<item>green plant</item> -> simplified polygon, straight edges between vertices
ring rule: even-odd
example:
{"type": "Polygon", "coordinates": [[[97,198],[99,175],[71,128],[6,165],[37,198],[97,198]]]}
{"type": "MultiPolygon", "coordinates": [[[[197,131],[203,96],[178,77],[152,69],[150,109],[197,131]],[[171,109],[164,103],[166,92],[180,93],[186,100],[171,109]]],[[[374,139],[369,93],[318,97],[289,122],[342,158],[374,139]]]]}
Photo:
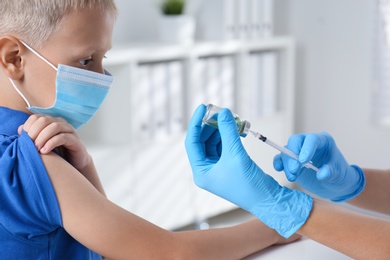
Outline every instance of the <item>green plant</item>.
{"type": "Polygon", "coordinates": [[[168,15],[179,15],[183,14],[185,6],[185,0],[164,0],[163,4],[162,5],[162,10],[163,14],[168,15]]]}

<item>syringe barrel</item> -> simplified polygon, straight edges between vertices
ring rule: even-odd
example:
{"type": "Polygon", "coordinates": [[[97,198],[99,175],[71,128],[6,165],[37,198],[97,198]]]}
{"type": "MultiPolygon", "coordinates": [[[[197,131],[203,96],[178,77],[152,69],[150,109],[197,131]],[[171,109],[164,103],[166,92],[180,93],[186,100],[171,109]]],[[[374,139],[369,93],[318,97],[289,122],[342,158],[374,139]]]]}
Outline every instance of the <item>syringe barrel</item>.
{"type": "MultiPolygon", "coordinates": [[[[293,152],[286,148],[276,144],[268,139],[266,139],[265,143],[269,144],[271,146],[280,151],[280,152],[285,154],[291,158],[296,160],[299,161],[299,156],[293,152]]],[[[303,166],[307,168],[311,169],[317,172],[320,170],[310,162],[307,163],[303,165],[303,166]]]]}

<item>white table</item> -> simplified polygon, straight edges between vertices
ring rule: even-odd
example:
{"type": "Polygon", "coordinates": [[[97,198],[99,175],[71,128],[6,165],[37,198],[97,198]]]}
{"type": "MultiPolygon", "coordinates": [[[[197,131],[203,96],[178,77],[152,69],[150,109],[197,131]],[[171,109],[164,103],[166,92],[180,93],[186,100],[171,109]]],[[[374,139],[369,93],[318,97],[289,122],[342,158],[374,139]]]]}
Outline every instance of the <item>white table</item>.
{"type": "Polygon", "coordinates": [[[352,259],[330,248],[316,242],[307,238],[303,238],[299,240],[290,244],[275,246],[266,249],[249,257],[245,258],[245,260],[267,260],[265,259],[274,260],[285,259],[292,260],[296,259],[303,260],[314,260],[312,259],[321,260],[330,260],[328,259],[337,260],[348,260],[352,259]]]}

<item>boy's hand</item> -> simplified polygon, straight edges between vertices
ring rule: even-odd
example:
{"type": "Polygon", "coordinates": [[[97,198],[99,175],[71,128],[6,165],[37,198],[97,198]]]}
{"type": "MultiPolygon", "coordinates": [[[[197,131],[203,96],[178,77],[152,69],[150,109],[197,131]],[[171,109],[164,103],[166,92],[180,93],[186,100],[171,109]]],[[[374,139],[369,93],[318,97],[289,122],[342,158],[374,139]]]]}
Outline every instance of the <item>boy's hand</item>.
{"type": "Polygon", "coordinates": [[[21,135],[22,129],[26,132],[34,142],[39,152],[43,154],[48,154],[54,149],[61,146],[66,149],[67,160],[77,169],[80,171],[86,167],[91,162],[91,158],[86,149],[86,148],[79,138],[74,128],[63,119],[61,118],[57,118],[45,115],[32,114],[24,124],[19,127],[18,132],[21,135]]]}

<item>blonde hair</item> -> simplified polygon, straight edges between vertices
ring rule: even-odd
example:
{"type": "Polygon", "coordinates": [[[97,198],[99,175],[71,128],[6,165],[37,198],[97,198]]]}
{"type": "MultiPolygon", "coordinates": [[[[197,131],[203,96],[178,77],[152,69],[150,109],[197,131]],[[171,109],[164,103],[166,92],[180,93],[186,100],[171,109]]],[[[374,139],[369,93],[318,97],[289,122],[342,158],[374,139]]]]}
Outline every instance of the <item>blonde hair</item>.
{"type": "MultiPolygon", "coordinates": [[[[85,8],[90,9],[98,9],[110,12],[116,17],[117,9],[114,0],[0,0],[0,36],[9,35],[16,35],[20,37],[31,46],[38,48],[49,38],[52,33],[59,29],[66,15],[68,14],[85,8]]],[[[91,26],[93,26],[93,21],[91,21],[91,26]]]]}

